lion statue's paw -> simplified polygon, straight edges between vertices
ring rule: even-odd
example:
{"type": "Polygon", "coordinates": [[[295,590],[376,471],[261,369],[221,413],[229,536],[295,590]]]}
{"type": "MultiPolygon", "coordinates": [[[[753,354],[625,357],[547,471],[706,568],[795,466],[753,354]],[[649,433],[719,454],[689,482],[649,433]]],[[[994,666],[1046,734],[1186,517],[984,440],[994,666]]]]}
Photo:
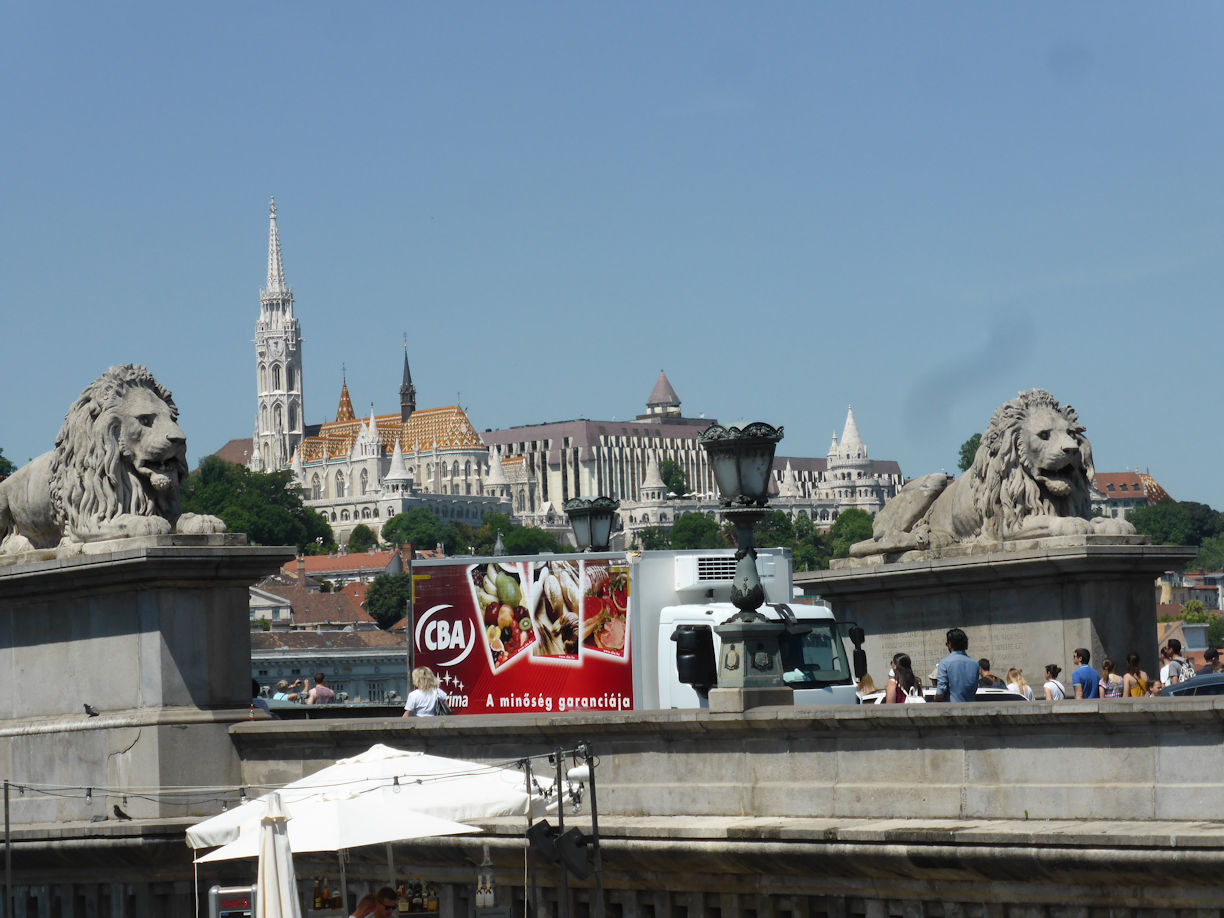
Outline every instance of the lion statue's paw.
{"type": "Polygon", "coordinates": [[[108,537],[133,537],[168,534],[172,532],[172,527],[168,520],[159,516],[147,516],[136,514],[119,514],[107,523],[108,537]]]}
{"type": "Polygon", "coordinates": [[[226,524],[219,518],[212,516],[187,512],[180,515],[175,526],[175,531],[180,534],[195,535],[218,534],[227,532],[226,524]]]}
{"type": "Polygon", "coordinates": [[[1138,532],[1133,525],[1124,519],[1097,517],[1092,520],[1092,527],[1094,532],[1101,535],[1112,535],[1121,536],[1134,535],[1138,532]]]}
{"type": "Polygon", "coordinates": [[[1077,517],[1044,516],[1040,519],[1052,536],[1066,536],[1090,534],[1093,530],[1093,525],[1090,521],[1077,517]]]}

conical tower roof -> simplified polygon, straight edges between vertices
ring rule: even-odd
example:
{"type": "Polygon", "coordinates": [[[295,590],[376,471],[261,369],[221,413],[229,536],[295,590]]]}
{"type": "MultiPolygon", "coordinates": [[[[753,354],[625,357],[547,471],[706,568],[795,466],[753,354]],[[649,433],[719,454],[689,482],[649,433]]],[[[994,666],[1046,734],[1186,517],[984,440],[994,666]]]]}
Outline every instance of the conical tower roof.
{"type": "Polygon", "coordinates": [[[647,401],[647,407],[679,407],[681,403],[679,398],[662,369],[647,401]]]}
{"type": "Polygon", "coordinates": [[[336,421],[351,421],[355,420],[355,415],[346,382],[343,383],[336,415],[336,421]]]}
{"type": "Polygon", "coordinates": [[[861,439],[853,414],[852,407],[848,407],[848,411],[841,439],[840,454],[848,458],[862,457],[866,455],[865,447],[861,439]]]}
{"type": "Polygon", "coordinates": [[[665,489],[666,486],[661,477],[657,460],[653,453],[649,457],[646,471],[644,479],[641,484],[642,490],[655,489],[665,489]]]}
{"type": "Polygon", "coordinates": [[[801,495],[796,476],[792,468],[789,459],[786,464],[781,484],[778,492],[780,497],[799,497],[801,495]]]}
{"type": "Polygon", "coordinates": [[[406,481],[410,480],[410,474],[406,468],[400,443],[397,437],[394,442],[394,447],[391,459],[390,467],[384,479],[387,482],[406,481]]]}
{"type": "Polygon", "coordinates": [[[499,455],[495,452],[490,452],[489,472],[485,479],[484,484],[485,487],[506,486],[508,483],[499,455]]]}

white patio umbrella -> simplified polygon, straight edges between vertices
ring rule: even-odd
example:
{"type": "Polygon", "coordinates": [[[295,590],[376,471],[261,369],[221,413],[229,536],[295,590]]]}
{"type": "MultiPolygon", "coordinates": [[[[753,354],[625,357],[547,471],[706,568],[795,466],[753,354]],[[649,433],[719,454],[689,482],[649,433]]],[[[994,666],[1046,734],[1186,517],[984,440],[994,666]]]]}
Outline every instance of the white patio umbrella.
{"type": "MultiPolygon", "coordinates": [[[[280,796],[292,814],[297,815],[297,802],[325,797],[354,799],[369,791],[388,788],[397,809],[458,822],[475,819],[543,813],[545,801],[541,795],[527,792],[523,771],[514,769],[400,750],[379,744],[361,754],[338,762],[279,789],[280,796]]],[[[268,807],[268,794],[197,824],[187,830],[187,844],[194,848],[224,845],[237,840],[244,826],[257,825],[268,807]]],[[[394,825],[388,820],[385,825],[389,833],[379,840],[393,841],[406,836],[395,835],[394,825]]]]}
{"type": "MultiPolygon", "coordinates": [[[[474,833],[480,830],[457,822],[413,810],[407,795],[395,791],[393,787],[384,786],[357,794],[324,794],[309,798],[301,798],[293,803],[287,831],[287,845],[293,853],[333,851],[415,838],[474,833]]],[[[262,835],[251,822],[240,827],[235,840],[197,859],[206,862],[256,856],[262,835]]],[[[268,822],[266,815],[259,823],[268,822]]]]}
{"type": "Polygon", "coordinates": [[[301,918],[294,868],[286,824],[287,820],[278,794],[269,795],[268,810],[262,819],[259,833],[258,864],[254,908],[255,918],[301,918]]]}

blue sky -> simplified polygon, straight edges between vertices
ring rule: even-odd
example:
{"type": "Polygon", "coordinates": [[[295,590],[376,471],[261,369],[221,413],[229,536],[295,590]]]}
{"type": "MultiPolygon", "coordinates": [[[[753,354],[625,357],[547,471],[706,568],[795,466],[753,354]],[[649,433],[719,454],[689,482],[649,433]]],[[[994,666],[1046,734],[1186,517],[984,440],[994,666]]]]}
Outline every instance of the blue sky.
{"type": "Polygon", "coordinates": [[[420,407],[462,403],[478,429],[574,418],[626,418],[640,412],[662,367],[691,415],[785,424],[781,454],[822,456],[851,403],[872,457],[897,459],[909,476],[955,466],[958,445],[1019,389],[1043,386],[1080,411],[1100,471],[1147,469],[1176,497],[1224,507],[1214,346],[1224,270],[1221,89],[1224,7],[1217,4],[1055,3],[275,3],[167,4],[11,3],[4,13],[0,227],[3,384],[0,449],[18,463],[50,448],[69,402],[109,364],[143,362],[176,394],[193,464],[232,437],[251,435],[254,418],[253,332],[265,270],[268,196],[277,196],[286,270],[305,337],[306,420],[333,417],[344,365],[357,412],[395,410],[405,331],[420,407]]]}

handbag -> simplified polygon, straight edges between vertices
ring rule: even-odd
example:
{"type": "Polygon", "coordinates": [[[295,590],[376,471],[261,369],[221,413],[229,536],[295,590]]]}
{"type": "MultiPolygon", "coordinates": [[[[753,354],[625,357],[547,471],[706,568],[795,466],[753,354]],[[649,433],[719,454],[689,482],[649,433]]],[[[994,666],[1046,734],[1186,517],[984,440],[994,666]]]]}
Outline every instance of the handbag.
{"type": "Polygon", "coordinates": [[[447,703],[445,695],[440,691],[436,691],[434,708],[433,712],[434,716],[450,716],[452,713],[447,703]]]}

